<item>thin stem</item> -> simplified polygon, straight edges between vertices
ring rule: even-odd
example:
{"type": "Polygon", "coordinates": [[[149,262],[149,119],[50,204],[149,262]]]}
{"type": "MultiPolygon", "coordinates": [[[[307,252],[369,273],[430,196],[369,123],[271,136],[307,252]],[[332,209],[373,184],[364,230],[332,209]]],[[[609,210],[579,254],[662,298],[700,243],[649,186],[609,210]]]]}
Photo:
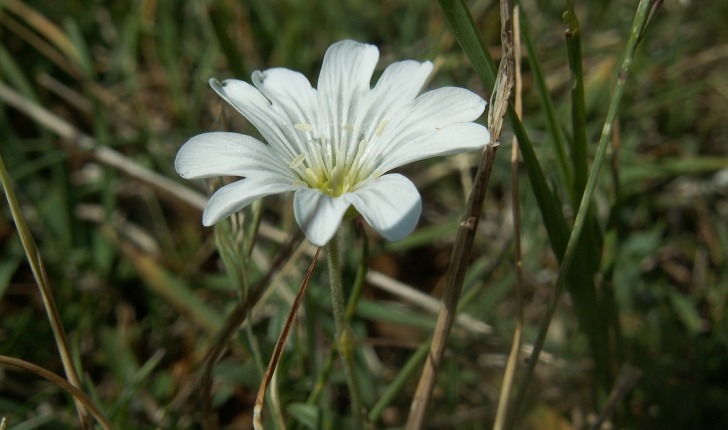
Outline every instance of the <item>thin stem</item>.
{"type": "Polygon", "coordinates": [[[353,344],[354,334],[346,319],[346,311],[343,290],[341,271],[341,264],[339,252],[339,237],[341,229],[328,244],[330,282],[333,311],[336,328],[336,344],[343,366],[350,394],[353,421],[352,430],[359,430],[363,428],[362,402],[354,368],[353,355],[353,344]]]}
{"type": "MultiPolygon", "coordinates": [[[[357,223],[357,232],[361,235],[362,241],[362,251],[358,270],[354,285],[347,304],[345,316],[345,323],[349,325],[356,309],[356,306],[363,290],[367,275],[368,269],[369,247],[368,238],[365,230],[361,224],[357,223]]],[[[312,405],[317,403],[320,396],[322,394],[325,382],[328,378],[329,374],[333,367],[333,362],[338,349],[335,343],[329,354],[321,372],[307,401],[307,404],[312,405]]]]}
{"type": "Polygon", "coordinates": [[[102,427],[106,430],[112,430],[112,425],[104,415],[86,395],[81,390],[74,386],[65,379],[58,375],[41,367],[26,361],[11,357],[0,355],[0,363],[3,363],[14,366],[19,367],[34,373],[50,381],[70,393],[74,399],[84,405],[87,409],[97,420],[102,427]]]}
{"type": "Polygon", "coordinates": [[[430,338],[421,344],[418,348],[399,371],[397,375],[387,388],[375,405],[372,408],[368,416],[369,420],[373,423],[378,422],[383,412],[401,390],[411,375],[426,357],[431,345],[432,339],[430,338]]]}
{"type": "MultiPolygon", "coordinates": [[[[519,187],[519,151],[518,142],[515,135],[512,140],[511,167],[512,205],[512,214],[514,229],[514,262],[516,278],[517,316],[517,321],[510,352],[505,371],[493,430],[502,430],[506,420],[511,390],[514,378],[524,322],[522,295],[523,276],[522,269],[521,234],[521,217],[519,187]]],[[[520,28],[519,21],[519,8],[517,4],[513,10],[514,34],[514,52],[515,76],[514,95],[516,112],[520,118],[522,114],[522,96],[520,28]]]]}
{"type": "Polygon", "coordinates": [[[249,311],[258,301],[268,285],[274,273],[278,270],[291,254],[296,246],[303,238],[303,234],[300,232],[291,238],[272,263],[265,277],[253,288],[249,292],[244,302],[239,304],[229,317],[225,325],[207,354],[201,382],[201,398],[203,409],[203,418],[204,428],[210,430],[218,428],[217,421],[212,415],[211,402],[212,370],[225,349],[228,341],[238,329],[247,316],[249,311]]]}
{"type": "Polygon", "coordinates": [[[267,388],[270,384],[271,380],[276,369],[284,348],[294,324],[297,313],[309,283],[314,268],[319,256],[321,248],[318,248],[300,288],[285,322],[283,329],[276,344],[270,361],[257,395],[254,407],[253,416],[253,422],[255,430],[263,430],[262,420],[261,415],[267,388]]]}
{"type": "MultiPolygon", "coordinates": [[[[424,426],[425,418],[454,319],[456,314],[465,275],[469,263],[475,236],[477,232],[489,179],[496,153],[503,123],[503,118],[506,113],[513,81],[513,57],[511,33],[512,29],[511,5],[509,0],[503,0],[501,4],[503,51],[503,56],[497,76],[488,114],[488,127],[491,133],[491,141],[483,153],[475,178],[474,185],[459,227],[449,265],[446,284],[430,350],[411,404],[406,426],[406,430],[419,430],[424,426]]],[[[441,5],[446,2],[441,0],[441,5]]]]}
{"type": "MultiPolygon", "coordinates": [[[[71,384],[80,389],[82,385],[71,354],[65,330],[62,323],[47,274],[38,248],[23,215],[11,184],[10,178],[3,160],[0,155],[0,176],[16,227],[42,298],[66,375],[71,384]]],[[[81,425],[85,429],[89,427],[89,420],[88,413],[83,405],[79,400],[75,400],[76,407],[81,425]]]]}

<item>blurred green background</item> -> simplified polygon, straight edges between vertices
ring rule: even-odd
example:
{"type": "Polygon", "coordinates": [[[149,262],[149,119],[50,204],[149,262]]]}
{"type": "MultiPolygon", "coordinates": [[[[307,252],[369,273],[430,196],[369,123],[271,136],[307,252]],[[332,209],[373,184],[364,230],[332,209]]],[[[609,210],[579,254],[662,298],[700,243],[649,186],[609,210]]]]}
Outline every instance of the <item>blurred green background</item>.
{"type": "MultiPolygon", "coordinates": [[[[277,0],[0,1],[0,150],[49,274],[59,310],[86,383],[84,389],[119,429],[200,429],[199,378],[204,355],[240,295],[239,284],[253,284],[265,274],[280,245],[276,231],[295,232],[289,195],[266,198],[262,217],[269,233],[261,233],[249,259],[239,262],[242,278],[220,260],[211,229],[202,228],[200,210],[174,193],[139,179],[152,171],[206,195],[213,184],[183,182],[173,170],[174,154],[189,137],[209,130],[229,130],[258,135],[248,122],[223,104],[206,83],[210,77],[249,79],[251,71],[280,66],[301,71],[315,82],[324,52],[331,43],[348,38],[379,45],[381,60],[374,79],[390,62],[410,58],[434,61],[436,72],[428,88],[456,85],[490,96],[462,52],[436,2],[386,0],[382,2],[277,0]]],[[[728,28],[728,2],[667,1],[653,18],[638,49],[619,114],[609,162],[596,193],[594,210],[604,247],[592,250],[599,264],[594,281],[598,294],[612,294],[616,305],[611,322],[608,365],[613,379],[625,362],[641,370],[642,376],[621,401],[610,425],[620,428],[651,429],[728,428],[728,267],[725,256],[728,237],[728,28]]],[[[516,319],[510,156],[511,130],[506,127],[492,176],[465,290],[463,311],[492,327],[491,331],[456,325],[430,412],[429,428],[490,429],[516,319]]],[[[418,230],[403,242],[387,243],[373,236],[369,268],[438,299],[478,154],[423,161],[401,169],[419,186],[425,206],[418,230]]],[[[517,428],[586,429],[604,405],[588,341],[579,328],[571,296],[564,294],[517,428]]],[[[346,428],[348,397],[340,368],[336,365],[316,406],[304,405],[330,350],[333,328],[325,269],[320,262],[277,376],[277,395],[286,426],[346,428]]],[[[251,428],[252,407],[261,375],[311,257],[298,253],[215,369],[213,408],[223,428],[251,428]]],[[[365,403],[371,409],[434,327],[434,313],[369,283],[352,322],[358,339],[357,360],[365,403]]],[[[563,203],[566,219],[573,219],[529,61],[538,61],[566,138],[570,141],[571,81],[562,17],[567,7],[560,1],[522,1],[538,56],[523,62],[523,120],[546,176],[563,203]]],[[[0,206],[0,354],[21,358],[63,375],[48,321],[7,205],[0,206]]],[[[581,26],[587,137],[594,152],[636,3],[623,1],[574,3],[581,26]]],[[[77,428],[72,397],[47,381],[9,366],[0,370],[0,417],[7,417],[8,429],[77,428]]],[[[558,270],[527,176],[520,180],[525,281],[526,345],[532,342],[558,270]]],[[[495,57],[501,56],[498,2],[468,2],[481,36],[495,57]]],[[[419,374],[418,367],[382,411],[375,428],[403,427],[419,374]]],[[[359,241],[348,232],[345,281],[353,282],[360,251],[359,241]]],[[[239,237],[232,237],[227,246],[238,249],[239,237]]]]}

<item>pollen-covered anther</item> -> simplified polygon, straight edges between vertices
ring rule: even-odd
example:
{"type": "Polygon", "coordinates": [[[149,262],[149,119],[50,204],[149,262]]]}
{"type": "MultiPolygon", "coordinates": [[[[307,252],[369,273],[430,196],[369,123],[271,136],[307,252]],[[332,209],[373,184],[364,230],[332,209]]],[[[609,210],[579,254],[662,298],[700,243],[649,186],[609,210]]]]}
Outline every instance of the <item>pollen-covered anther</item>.
{"type": "Polygon", "coordinates": [[[380,136],[383,132],[385,128],[388,123],[388,120],[383,120],[378,126],[376,130],[375,131],[375,135],[380,136]]]}
{"type": "Polygon", "coordinates": [[[300,131],[305,132],[311,132],[313,129],[312,125],[307,123],[299,123],[294,125],[294,128],[300,131]]]}
{"type": "Polygon", "coordinates": [[[303,154],[298,155],[294,160],[293,159],[289,165],[290,169],[295,169],[301,165],[305,160],[305,154],[301,153],[303,154]]]}
{"type": "Polygon", "coordinates": [[[350,133],[354,131],[354,128],[352,124],[348,123],[341,127],[346,131],[350,133]]]}

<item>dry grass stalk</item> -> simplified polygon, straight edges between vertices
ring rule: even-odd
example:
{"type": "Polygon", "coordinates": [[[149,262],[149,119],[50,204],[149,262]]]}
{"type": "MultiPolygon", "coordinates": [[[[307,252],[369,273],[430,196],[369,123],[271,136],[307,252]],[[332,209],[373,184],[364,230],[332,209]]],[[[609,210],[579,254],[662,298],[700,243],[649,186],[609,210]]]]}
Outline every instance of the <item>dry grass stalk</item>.
{"type": "Polygon", "coordinates": [[[420,430],[423,426],[425,417],[452,325],[455,318],[458,303],[474,240],[478,227],[485,196],[499,140],[513,82],[513,56],[511,6],[510,1],[501,1],[503,54],[494,90],[492,94],[487,124],[491,134],[491,142],[484,151],[475,179],[473,189],[468,200],[467,208],[460,225],[449,267],[446,285],[442,300],[443,304],[440,310],[429,353],[412,402],[406,426],[406,430],[420,430]]]}

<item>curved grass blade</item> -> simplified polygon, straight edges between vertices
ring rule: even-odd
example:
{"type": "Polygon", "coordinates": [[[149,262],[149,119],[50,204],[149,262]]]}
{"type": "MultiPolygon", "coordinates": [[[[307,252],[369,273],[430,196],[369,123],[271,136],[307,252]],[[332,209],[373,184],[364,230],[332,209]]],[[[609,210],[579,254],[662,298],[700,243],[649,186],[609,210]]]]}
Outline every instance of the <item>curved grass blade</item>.
{"type": "MultiPolygon", "coordinates": [[[[0,177],[13,218],[43,301],[56,342],[65,372],[71,384],[78,388],[82,386],[69,346],[66,334],[55,301],[48,277],[39,251],[21,210],[13,189],[11,185],[11,181],[1,155],[0,156],[0,177]]],[[[83,429],[87,427],[88,413],[82,403],[76,399],[76,406],[83,429]]]]}
{"type": "Polygon", "coordinates": [[[109,421],[104,415],[84,393],[78,388],[62,377],[39,366],[20,359],[0,355],[0,363],[4,363],[9,365],[16,366],[34,373],[48,380],[57,385],[72,395],[76,401],[84,405],[97,420],[104,430],[112,430],[113,428],[109,421]]]}

